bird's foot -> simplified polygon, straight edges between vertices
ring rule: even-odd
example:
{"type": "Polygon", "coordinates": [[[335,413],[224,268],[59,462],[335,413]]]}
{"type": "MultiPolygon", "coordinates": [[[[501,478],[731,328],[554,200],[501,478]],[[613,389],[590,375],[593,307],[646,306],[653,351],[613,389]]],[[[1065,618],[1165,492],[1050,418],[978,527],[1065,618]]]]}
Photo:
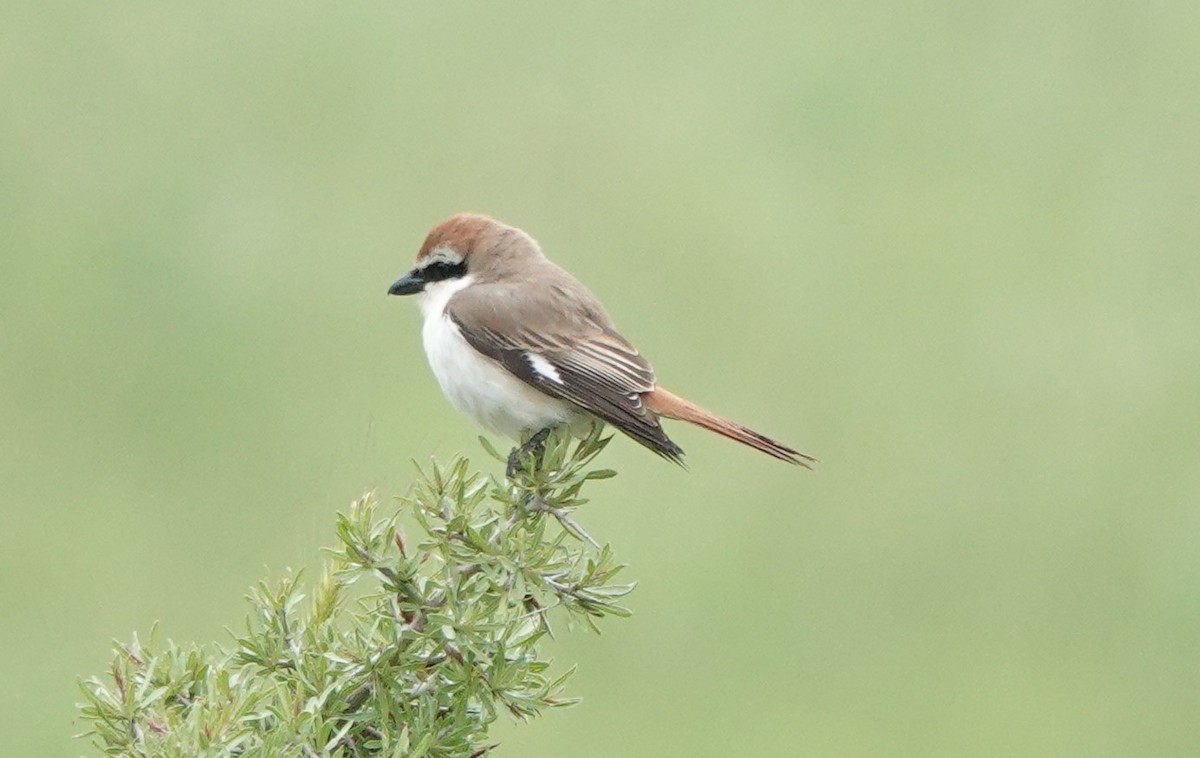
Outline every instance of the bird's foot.
{"type": "Polygon", "coordinates": [[[522,467],[522,459],[528,455],[532,455],[535,462],[540,461],[544,451],[546,441],[552,430],[552,427],[546,427],[534,434],[521,446],[513,448],[508,457],[506,475],[508,479],[513,479],[516,474],[522,467]]]}

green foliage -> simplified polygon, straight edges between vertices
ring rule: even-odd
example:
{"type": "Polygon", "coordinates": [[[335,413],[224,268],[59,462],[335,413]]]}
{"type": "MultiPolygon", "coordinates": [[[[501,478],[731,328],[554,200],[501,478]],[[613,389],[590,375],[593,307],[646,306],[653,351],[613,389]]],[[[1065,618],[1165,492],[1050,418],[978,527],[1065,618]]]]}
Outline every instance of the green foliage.
{"type": "Polygon", "coordinates": [[[500,481],[472,472],[465,457],[446,467],[431,462],[405,502],[423,534],[407,538],[398,525],[399,512],[387,513],[370,493],[337,518],[338,547],[331,549],[323,574],[309,596],[298,575],[259,584],[248,594],[252,612],[232,648],[157,641],[118,644],[107,682],[93,677],[81,684],[87,701],[80,706],[94,744],[111,756],[480,756],[490,751],[487,728],[504,711],[521,720],[577,701],[562,695],[570,669],[555,675],[538,650],[556,613],[593,629],[601,616],[629,614],[618,602],[633,586],[612,583],[621,567],[579,527],[570,514],[586,501],[578,495],[587,480],[612,476],[614,472],[586,468],[608,441],[596,431],[573,446],[563,433],[552,436],[540,463],[528,457],[513,479],[500,481]]]}

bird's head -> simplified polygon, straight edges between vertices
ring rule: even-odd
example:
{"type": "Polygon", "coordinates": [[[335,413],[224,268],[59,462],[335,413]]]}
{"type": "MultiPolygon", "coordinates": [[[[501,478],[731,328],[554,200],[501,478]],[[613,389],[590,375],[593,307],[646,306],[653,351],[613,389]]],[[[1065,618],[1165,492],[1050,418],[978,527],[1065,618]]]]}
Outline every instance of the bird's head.
{"type": "Polygon", "coordinates": [[[537,243],[523,231],[481,214],[459,213],[437,224],[428,234],[417,255],[414,267],[389,287],[388,294],[395,295],[417,294],[440,282],[462,279],[470,274],[473,281],[494,281],[508,274],[530,256],[542,257],[537,243]]]}

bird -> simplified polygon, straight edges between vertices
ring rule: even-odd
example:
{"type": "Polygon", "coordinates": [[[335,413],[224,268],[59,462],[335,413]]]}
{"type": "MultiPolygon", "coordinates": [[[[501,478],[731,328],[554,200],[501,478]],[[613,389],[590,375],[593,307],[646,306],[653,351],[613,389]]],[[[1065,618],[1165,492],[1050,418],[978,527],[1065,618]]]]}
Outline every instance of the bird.
{"type": "Polygon", "coordinates": [[[787,463],[810,468],[816,459],[747,427],[713,413],[661,386],[649,361],[617,331],[605,308],[585,285],[545,256],[537,242],[527,232],[482,214],[458,213],[433,226],[417,254],[414,267],[389,286],[388,295],[416,296],[423,319],[422,342],[431,370],[449,402],[485,430],[526,443],[509,457],[510,478],[519,452],[538,451],[552,429],[565,425],[578,433],[596,420],[604,421],[661,457],[682,464],[683,450],[665,433],[661,418],[685,421],[748,446],[787,463]]]}

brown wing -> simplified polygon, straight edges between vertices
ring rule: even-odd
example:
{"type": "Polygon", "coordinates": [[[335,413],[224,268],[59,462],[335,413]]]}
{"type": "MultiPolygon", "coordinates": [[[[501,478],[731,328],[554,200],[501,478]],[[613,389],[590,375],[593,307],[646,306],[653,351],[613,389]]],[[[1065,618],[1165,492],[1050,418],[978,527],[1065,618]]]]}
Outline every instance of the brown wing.
{"type": "Polygon", "coordinates": [[[678,462],[683,451],[668,438],[656,414],[645,408],[641,395],[655,389],[655,379],[651,365],[614,328],[596,299],[577,282],[551,279],[549,286],[536,288],[529,285],[476,284],[454,295],[446,310],[472,348],[502,364],[510,373],[547,394],[562,399],[607,422],[660,455],[678,462]]]}

